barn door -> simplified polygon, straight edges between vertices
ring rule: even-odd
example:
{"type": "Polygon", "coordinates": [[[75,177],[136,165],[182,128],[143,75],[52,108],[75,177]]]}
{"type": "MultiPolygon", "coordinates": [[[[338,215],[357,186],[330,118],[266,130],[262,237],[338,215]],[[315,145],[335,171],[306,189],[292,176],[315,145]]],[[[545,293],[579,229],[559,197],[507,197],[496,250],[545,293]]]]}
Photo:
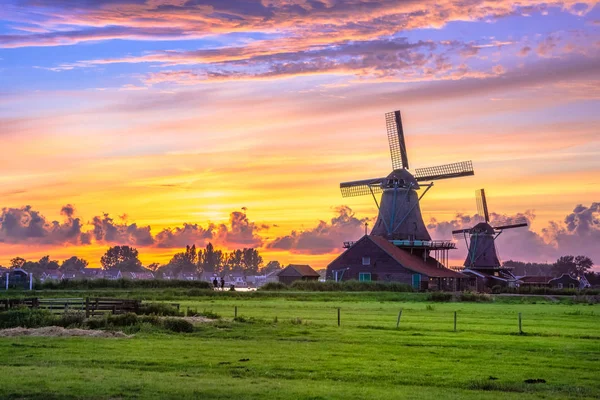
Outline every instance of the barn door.
{"type": "Polygon", "coordinates": [[[419,290],[420,290],[421,282],[421,275],[419,274],[413,274],[412,277],[412,285],[414,289],[419,290]]]}

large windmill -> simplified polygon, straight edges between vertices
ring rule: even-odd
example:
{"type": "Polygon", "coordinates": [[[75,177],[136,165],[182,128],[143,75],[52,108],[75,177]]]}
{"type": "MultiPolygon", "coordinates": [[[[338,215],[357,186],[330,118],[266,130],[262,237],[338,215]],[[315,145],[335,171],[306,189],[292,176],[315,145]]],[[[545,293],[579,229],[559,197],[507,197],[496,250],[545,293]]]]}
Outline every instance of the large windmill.
{"type": "Polygon", "coordinates": [[[475,271],[477,276],[487,277],[504,282],[510,282],[516,279],[509,270],[502,268],[496,248],[495,241],[499,235],[506,230],[511,229],[529,226],[524,218],[519,219],[492,225],[490,222],[490,217],[484,189],[480,189],[476,193],[477,206],[479,216],[485,220],[470,228],[455,230],[451,233],[456,237],[463,237],[467,246],[468,252],[464,265],[465,267],[465,272],[475,271]]]}
{"type": "Polygon", "coordinates": [[[415,169],[413,174],[408,170],[409,165],[400,111],[394,111],[385,114],[393,171],[385,177],[340,183],[340,187],[343,197],[366,195],[372,195],[379,210],[378,216],[370,235],[381,236],[393,241],[432,241],[422,217],[419,202],[422,198],[433,185],[433,181],[437,180],[461,177],[474,174],[471,161],[467,161],[432,167],[415,169]],[[427,187],[419,197],[416,191],[422,187],[427,187]],[[377,201],[377,194],[381,194],[381,200],[377,201]]]}

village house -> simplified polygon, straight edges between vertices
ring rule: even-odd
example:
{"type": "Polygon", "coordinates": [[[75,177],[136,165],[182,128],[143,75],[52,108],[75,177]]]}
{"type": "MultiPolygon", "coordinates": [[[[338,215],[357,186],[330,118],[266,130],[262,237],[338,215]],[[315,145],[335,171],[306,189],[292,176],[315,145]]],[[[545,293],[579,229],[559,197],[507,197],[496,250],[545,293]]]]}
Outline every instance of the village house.
{"type": "Polygon", "coordinates": [[[318,281],[320,276],[313,268],[308,265],[300,265],[290,264],[285,268],[277,273],[277,275],[279,282],[289,285],[298,280],[303,281],[318,281]]]}
{"type": "Polygon", "coordinates": [[[326,275],[328,280],[343,281],[351,280],[366,281],[377,281],[398,282],[410,285],[416,290],[434,290],[457,291],[468,289],[469,278],[461,273],[446,268],[433,258],[424,253],[419,255],[413,254],[409,251],[399,248],[383,237],[371,235],[365,235],[351,247],[328,265],[326,275]]]}

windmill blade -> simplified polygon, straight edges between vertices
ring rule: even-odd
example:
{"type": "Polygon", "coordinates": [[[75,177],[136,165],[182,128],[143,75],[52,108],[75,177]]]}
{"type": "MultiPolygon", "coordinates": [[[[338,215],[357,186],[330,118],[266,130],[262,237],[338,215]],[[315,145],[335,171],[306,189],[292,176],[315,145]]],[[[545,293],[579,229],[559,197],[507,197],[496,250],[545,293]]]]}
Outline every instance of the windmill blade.
{"type": "Polygon", "coordinates": [[[484,217],[485,221],[485,222],[489,223],[490,220],[489,215],[487,204],[487,202],[484,189],[482,188],[476,192],[477,203],[478,213],[479,215],[484,217]]]}
{"type": "Polygon", "coordinates": [[[471,161],[465,161],[457,163],[449,164],[433,167],[415,169],[415,173],[414,176],[417,181],[430,181],[443,179],[456,178],[458,177],[474,175],[473,165],[471,161]]]}
{"type": "Polygon", "coordinates": [[[387,132],[393,169],[408,169],[409,167],[405,142],[400,111],[394,111],[385,114],[387,132]]]}
{"type": "Polygon", "coordinates": [[[383,190],[381,185],[385,178],[374,178],[365,180],[355,181],[340,183],[340,189],[343,197],[351,197],[381,193],[383,190]]]}
{"type": "Polygon", "coordinates": [[[467,229],[453,230],[452,233],[452,235],[457,235],[465,233],[469,233],[471,230],[471,228],[469,228],[467,229]]]}
{"type": "Polygon", "coordinates": [[[527,222],[521,222],[523,223],[518,223],[493,227],[496,230],[503,230],[516,228],[529,226],[527,222]]]}

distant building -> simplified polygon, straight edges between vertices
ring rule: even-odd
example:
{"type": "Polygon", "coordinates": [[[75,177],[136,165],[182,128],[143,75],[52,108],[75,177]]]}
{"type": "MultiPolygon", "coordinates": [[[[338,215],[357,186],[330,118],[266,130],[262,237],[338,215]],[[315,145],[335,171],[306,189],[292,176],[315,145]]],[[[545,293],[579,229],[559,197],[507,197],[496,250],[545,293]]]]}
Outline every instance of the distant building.
{"type": "Polygon", "coordinates": [[[177,280],[193,281],[197,281],[201,278],[200,274],[199,274],[195,272],[182,272],[177,275],[177,280]]]}
{"type": "Polygon", "coordinates": [[[458,272],[446,268],[435,259],[429,256],[427,252],[422,252],[418,255],[412,253],[408,250],[398,247],[384,237],[372,235],[366,235],[353,244],[327,267],[327,279],[338,281],[356,280],[361,281],[377,281],[398,282],[410,285],[416,290],[442,290],[455,291],[467,289],[469,278],[458,272]]]}
{"type": "Polygon", "coordinates": [[[103,278],[104,274],[104,270],[101,268],[82,268],[80,272],[82,280],[83,279],[91,280],[95,279],[99,279],[103,278]]]}
{"type": "Polygon", "coordinates": [[[110,270],[105,270],[103,274],[103,278],[109,280],[116,280],[124,278],[120,270],[112,269],[108,269],[110,270]]]}
{"type": "Polygon", "coordinates": [[[522,276],[517,278],[519,282],[519,286],[522,288],[546,288],[550,287],[550,280],[555,278],[551,276],[522,276]]]}
{"type": "Polygon", "coordinates": [[[150,280],[154,279],[154,275],[152,272],[148,271],[142,271],[140,272],[126,272],[122,274],[122,277],[126,279],[139,280],[150,280]]]}
{"type": "Polygon", "coordinates": [[[298,280],[305,281],[318,281],[320,275],[315,270],[308,265],[300,265],[290,264],[285,268],[277,273],[277,275],[279,282],[289,285],[298,280]]]}
{"type": "Polygon", "coordinates": [[[556,289],[579,289],[580,282],[577,278],[573,277],[568,274],[563,274],[562,276],[553,279],[549,281],[550,287],[556,289]]]}
{"type": "Polygon", "coordinates": [[[40,280],[41,282],[50,281],[60,281],[62,278],[63,274],[58,270],[47,270],[42,273],[40,280]]]}

